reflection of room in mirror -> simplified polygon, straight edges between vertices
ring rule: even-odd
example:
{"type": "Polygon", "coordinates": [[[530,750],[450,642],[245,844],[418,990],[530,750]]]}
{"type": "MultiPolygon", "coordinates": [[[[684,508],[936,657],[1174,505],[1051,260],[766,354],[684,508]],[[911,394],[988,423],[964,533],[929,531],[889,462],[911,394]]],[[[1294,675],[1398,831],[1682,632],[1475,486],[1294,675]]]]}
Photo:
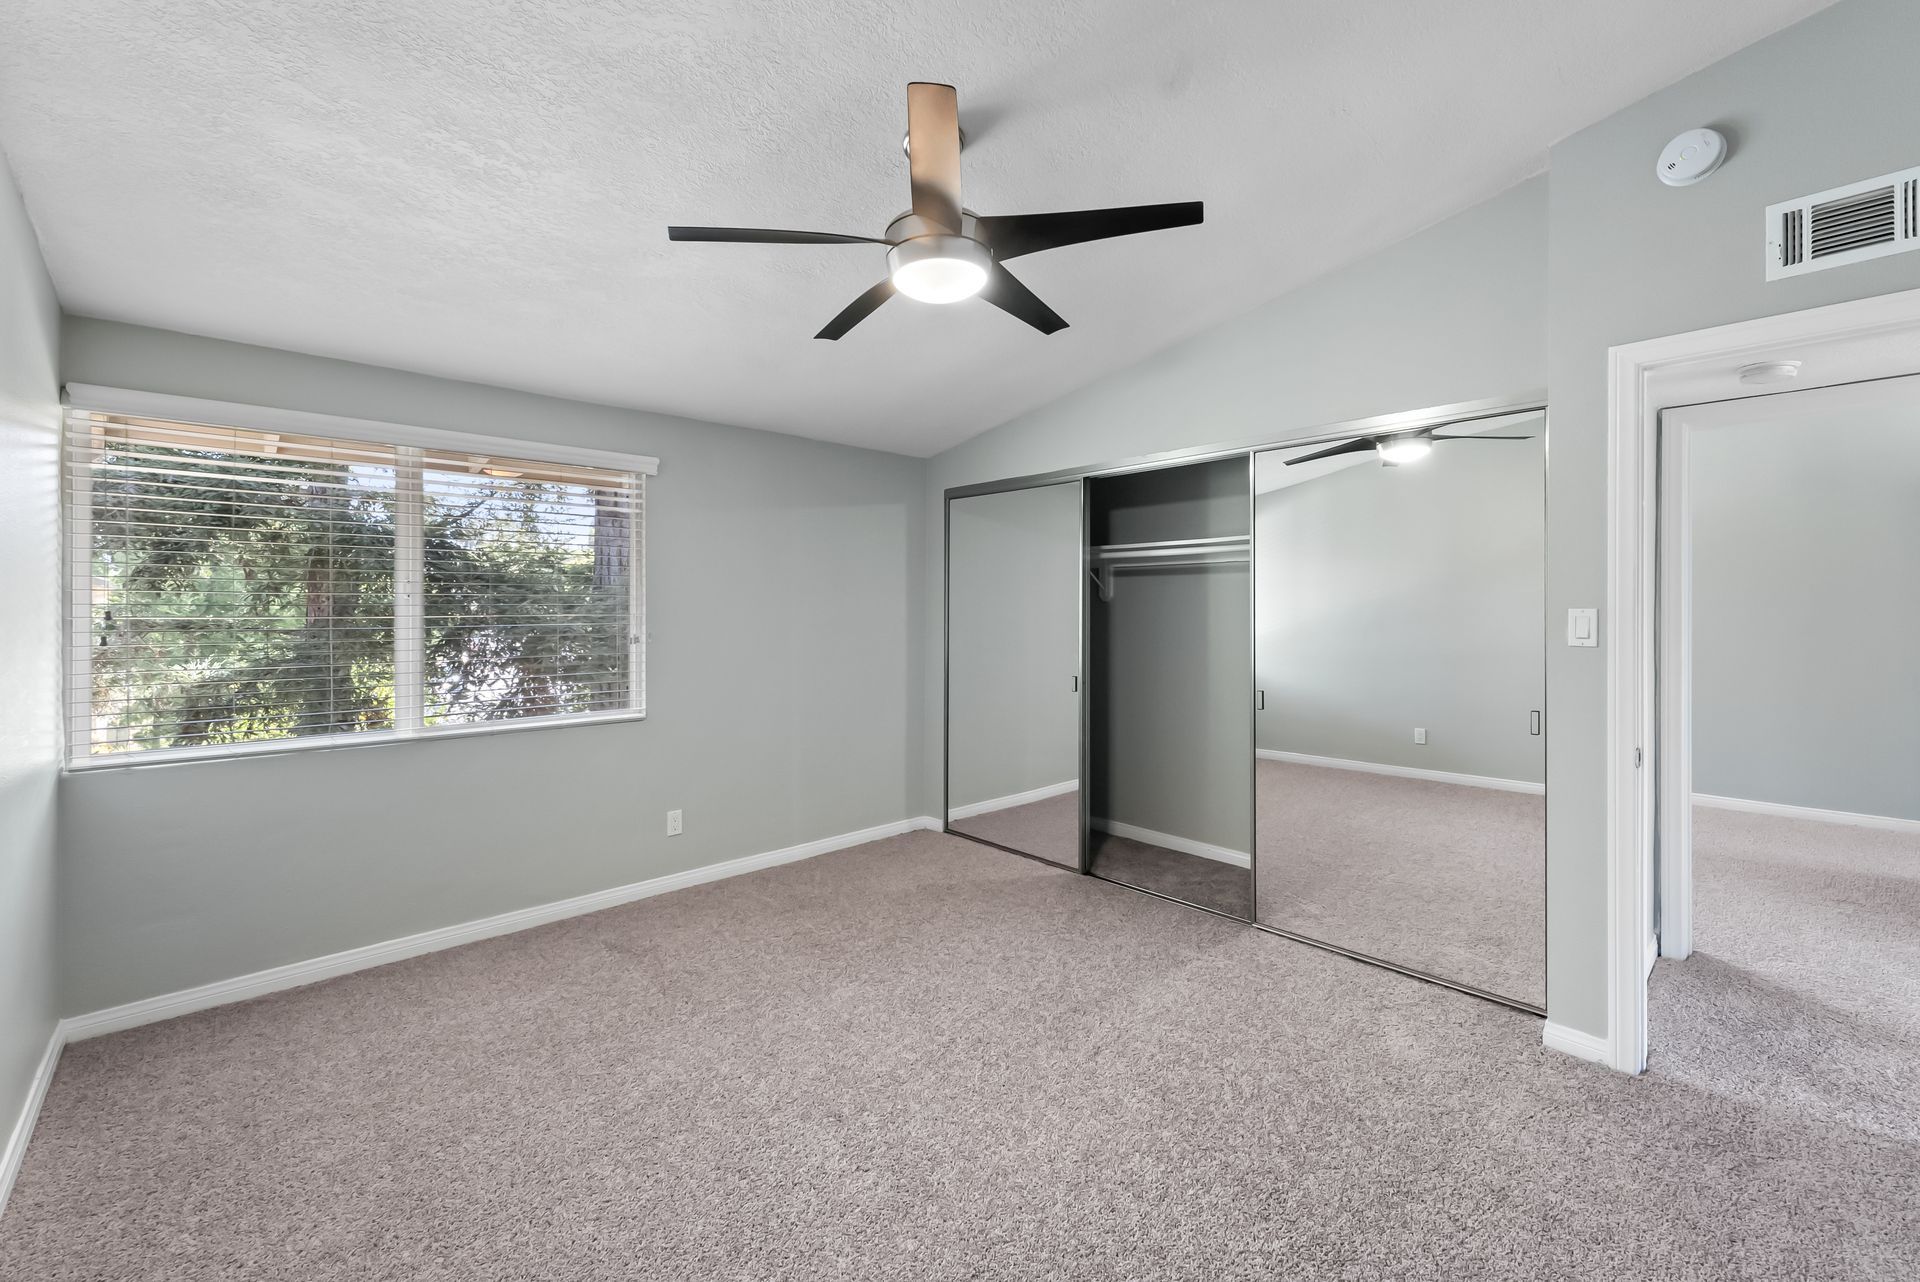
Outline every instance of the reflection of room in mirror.
{"type": "Polygon", "coordinates": [[[954,831],[1070,867],[1079,866],[1079,622],[1082,555],[1082,486],[1076,481],[951,499],[948,508],[948,827],[954,831]]]}
{"type": "Polygon", "coordinates": [[[1263,923],[1469,986],[1536,1005],[1544,1001],[1544,794],[1427,780],[1263,756],[1257,765],[1263,923]]]}
{"type": "Polygon", "coordinates": [[[1533,414],[1440,429],[1422,450],[1365,446],[1294,467],[1286,460],[1326,450],[1269,451],[1256,460],[1255,686],[1265,696],[1256,720],[1260,922],[1537,1007],[1544,993],[1544,417],[1533,414]]]}
{"type": "Polygon", "coordinates": [[[1034,855],[1068,866],[1078,866],[1080,841],[1080,795],[1075,779],[1066,783],[959,807],[950,811],[949,829],[1015,851],[1034,855]]]}

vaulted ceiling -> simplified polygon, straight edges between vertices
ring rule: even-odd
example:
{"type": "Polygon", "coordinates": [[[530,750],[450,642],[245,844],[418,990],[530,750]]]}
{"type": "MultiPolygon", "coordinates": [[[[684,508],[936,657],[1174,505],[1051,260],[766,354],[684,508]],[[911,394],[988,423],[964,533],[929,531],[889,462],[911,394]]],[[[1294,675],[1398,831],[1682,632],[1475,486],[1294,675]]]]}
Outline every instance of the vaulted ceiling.
{"type": "Polygon", "coordinates": [[[1343,0],[1119,0],[652,0],[648,3],[348,0],[0,0],[0,133],[69,312],[921,455],[942,449],[1469,206],[1538,170],[1558,138],[1822,6],[1827,0],[1343,0]],[[669,222],[808,228],[876,235],[907,205],[903,93],[914,78],[959,86],[966,204],[985,214],[1205,199],[1206,224],[1023,258],[1019,275],[1072,324],[1048,338],[979,301],[939,308],[896,299],[838,344],[811,335],[886,270],[880,246],[669,245],[669,222]]]}

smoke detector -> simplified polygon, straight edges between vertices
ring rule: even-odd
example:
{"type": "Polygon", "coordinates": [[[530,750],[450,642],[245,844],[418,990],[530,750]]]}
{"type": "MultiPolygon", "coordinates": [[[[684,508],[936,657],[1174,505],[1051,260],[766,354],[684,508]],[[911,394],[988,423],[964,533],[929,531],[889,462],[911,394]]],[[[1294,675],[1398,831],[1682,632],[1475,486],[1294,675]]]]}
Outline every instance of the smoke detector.
{"type": "Polygon", "coordinates": [[[1656,172],[1661,181],[1670,186],[1686,186],[1699,182],[1717,170],[1729,154],[1725,136],[1710,128],[1696,128],[1679,134],[1667,144],[1657,163],[1656,172]]]}

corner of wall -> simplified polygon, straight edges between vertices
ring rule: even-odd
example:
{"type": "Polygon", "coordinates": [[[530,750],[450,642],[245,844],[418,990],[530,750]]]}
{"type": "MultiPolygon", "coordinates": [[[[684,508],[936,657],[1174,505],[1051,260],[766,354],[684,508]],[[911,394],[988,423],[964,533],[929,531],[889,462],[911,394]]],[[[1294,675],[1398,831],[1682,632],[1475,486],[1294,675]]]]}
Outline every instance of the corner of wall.
{"type": "Polygon", "coordinates": [[[55,937],[57,906],[56,831],[59,721],[58,636],[59,582],[59,307],[32,223],[4,160],[0,160],[0,1205],[12,1183],[57,1049],[58,982],[55,937]]]}

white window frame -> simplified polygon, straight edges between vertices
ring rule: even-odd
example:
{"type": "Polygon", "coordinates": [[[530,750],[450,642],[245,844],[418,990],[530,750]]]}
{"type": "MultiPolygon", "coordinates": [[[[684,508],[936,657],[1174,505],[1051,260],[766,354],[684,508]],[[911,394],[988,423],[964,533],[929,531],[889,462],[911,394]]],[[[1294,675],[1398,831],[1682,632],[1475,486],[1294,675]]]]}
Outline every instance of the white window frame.
{"type": "MultiPolygon", "coordinates": [[[[198,425],[349,440],[397,447],[395,630],[395,729],[185,748],[165,748],[91,755],[91,724],[80,724],[91,701],[90,623],[74,581],[77,542],[87,536],[91,512],[82,502],[81,486],[63,483],[63,764],[68,771],[160,767],[182,763],[640,720],[646,718],[646,480],[658,473],[659,459],[640,454],[69,382],[62,397],[68,410],[160,419],[198,425]],[[422,694],[424,631],[419,617],[424,598],[420,567],[424,511],[420,484],[422,455],[430,449],[617,470],[635,475],[637,518],[631,524],[629,668],[631,706],[617,711],[577,713],[432,727],[424,725],[422,694]]],[[[64,429],[61,449],[63,478],[70,466],[64,429]]]]}

